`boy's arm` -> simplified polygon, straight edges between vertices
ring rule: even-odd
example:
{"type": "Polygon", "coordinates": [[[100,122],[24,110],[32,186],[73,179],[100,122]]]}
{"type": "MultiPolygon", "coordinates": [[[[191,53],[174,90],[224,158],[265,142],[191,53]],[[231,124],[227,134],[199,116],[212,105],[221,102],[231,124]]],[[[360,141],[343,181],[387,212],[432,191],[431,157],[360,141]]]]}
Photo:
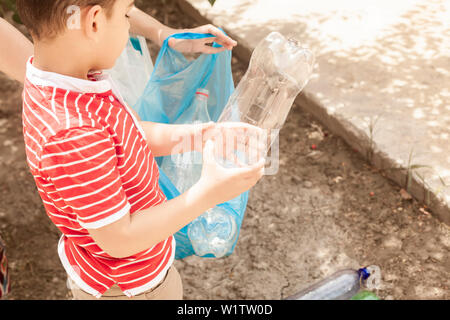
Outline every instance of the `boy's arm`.
{"type": "MultiPolygon", "coordinates": [[[[56,192],[48,197],[56,196],[59,202],[70,208],[77,218],[78,223],[87,230],[102,249],[112,256],[129,256],[142,251],[166,239],[200,214],[215,205],[214,198],[207,194],[207,189],[199,185],[174,200],[164,203],[164,194],[157,188],[146,188],[146,195],[141,192],[134,195],[136,204],[142,205],[150,199],[154,204],[161,203],[151,208],[130,215],[131,204],[125,191],[124,183],[129,187],[129,178],[122,176],[117,166],[118,160],[114,142],[105,129],[84,126],[59,132],[48,140],[42,149],[39,166],[41,176],[53,184],[56,192]]],[[[151,164],[147,164],[148,168],[153,168],[151,164]]],[[[149,176],[156,173],[147,172],[149,176]]]]}
{"type": "Polygon", "coordinates": [[[166,124],[144,121],[139,122],[146,135],[147,143],[155,157],[164,156],[192,151],[202,152],[204,146],[206,141],[211,139],[219,142],[218,155],[225,156],[228,160],[230,156],[235,160],[233,155],[235,150],[240,150],[245,152],[254,154],[259,158],[265,151],[267,144],[263,137],[265,137],[265,131],[258,127],[242,122],[233,122],[217,123],[213,122],[194,124],[166,124]]]}
{"type": "Polygon", "coordinates": [[[210,199],[205,189],[200,184],[196,184],[184,193],[175,198],[150,208],[137,212],[132,215],[128,214],[118,221],[98,229],[88,229],[89,233],[95,242],[106,252],[113,257],[122,258],[136,254],[145,250],[163,241],[174,234],[198,216],[215,205],[210,199]]]}
{"type": "Polygon", "coordinates": [[[146,121],[141,121],[140,123],[146,135],[147,142],[152,151],[153,155],[156,157],[163,156],[196,150],[201,152],[203,145],[203,141],[202,139],[205,135],[205,131],[214,126],[214,123],[194,124],[165,124],[146,121]]]}
{"type": "Polygon", "coordinates": [[[207,143],[203,151],[203,166],[201,178],[191,189],[174,199],[164,202],[164,196],[158,188],[152,188],[149,194],[138,196],[151,198],[158,205],[130,214],[131,206],[123,185],[123,179],[117,167],[118,162],[115,145],[107,131],[101,128],[80,127],[64,131],[49,139],[42,149],[39,165],[40,175],[54,185],[56,193],[52,194],[76,215],[78,223],[87,230],[98,246],[111,256],[119,258],[133,255],[148,249],[169,237],[211,207],[234,198],[254,185],[263,176],[264,162],[243,168],[223,168],[215,162],[213,142],[207,143]]]}
{"type": "Polygon", "coordinates": [[[264,159],[254,165],[243,168],[226,169],[217,164],[214,159],[214,147],[211,141],[205,144],[202,175],[199,181],[191,188],[176,198],[147,209],[137,212],[132,215],[128,214],[119,220],[101,228],[88,230],[95,242],[106,252],[113,257],[122,258],[137,254],[159,243],[175,233],[204,212],[218,204],[232,199],[251,188],[262,176],[264,172],[264,159]]]}
{"type": "Polygon", "coordinates": [[[33,44],[19,31],[2,18],[0,18],[0,70],[17,81],[24,82],[27,59],[33,55],[33,44]]]}

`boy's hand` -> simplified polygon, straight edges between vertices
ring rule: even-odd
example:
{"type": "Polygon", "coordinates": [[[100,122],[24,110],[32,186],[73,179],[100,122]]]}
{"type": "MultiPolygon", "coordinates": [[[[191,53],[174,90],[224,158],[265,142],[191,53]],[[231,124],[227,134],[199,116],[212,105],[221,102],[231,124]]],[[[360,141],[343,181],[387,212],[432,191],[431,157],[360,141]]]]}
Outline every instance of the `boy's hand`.
{"type": "Polygon", "coordinates": [[[240,151],[242,154],[246,155],[248,159],[256,159],[256,162],[267,153],[267,141],[264,130],[256,126],[241,122],[224,122],[218,123],[210,122],[199,125],[194,132],[194,150],[201,152],[203,151],[208,140],[212,140],[216,145],[215,151],[217,156],[232,161],[238,166],[242,166],[242,165],[236,156],[236,151],[240,151]]]}
{"type": "Polygon", "coordinates": [[[232,50],[233,47],[237,45],[237,42],[226,35],[218,28],[210,24],[190,29],[185,29],[184,32],[201,33],[207,34],[209,33],[215,36],[213,37],[201,39],[175,39],[173,38],[169,39],[169,47],[183,53],[200,53],[213,54],[221,52],[225,50],[232,50]],[[223,46],[220,48],[215,48],[206,44],[215,42],[223,46]]]}
{"type": "Polygon", "coordinates": [[[264,169],[265,161],[263,157],[255,164],[248,166],[237,168],[225,168],[216,162],[215,156],[216,154],[216,146],[212,140],[208,140],[203,151],[203,165],[201,177],[196,184],[196,187],[200,188],[205,195],[211,207],[230,200],[247,191],[257,183],[264,174],[264,169]]]}

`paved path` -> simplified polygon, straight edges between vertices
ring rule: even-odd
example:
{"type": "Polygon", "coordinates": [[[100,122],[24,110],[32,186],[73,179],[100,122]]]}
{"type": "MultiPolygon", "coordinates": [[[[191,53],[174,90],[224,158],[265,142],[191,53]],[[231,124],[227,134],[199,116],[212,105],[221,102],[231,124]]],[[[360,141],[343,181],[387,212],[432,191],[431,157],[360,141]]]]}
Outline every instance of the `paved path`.
{"type": "Polygon", "coordinates": [[[287,36],[293,36],[314,52],[317,61],[313,78],[297,101],[332,130],[343,137],[350,145],[361,152],[390,178],[401,185],[420,201],[424,201],[441,220],[450,225],[450,73],[450,0],[389,0],[367,1],[350,0],[342,1],[323,0],[314,2],[303,0],[218,0],[212,8],[207,0],[179,0],[185,11],[203,22],[208,21],[221,27],[238,41],[240,46],[234,53],[248,60],[252,51],[261,39],[271,31],[278,31],[287,36]],[[393,169],[399,166],[410,170],[393,169]]]}

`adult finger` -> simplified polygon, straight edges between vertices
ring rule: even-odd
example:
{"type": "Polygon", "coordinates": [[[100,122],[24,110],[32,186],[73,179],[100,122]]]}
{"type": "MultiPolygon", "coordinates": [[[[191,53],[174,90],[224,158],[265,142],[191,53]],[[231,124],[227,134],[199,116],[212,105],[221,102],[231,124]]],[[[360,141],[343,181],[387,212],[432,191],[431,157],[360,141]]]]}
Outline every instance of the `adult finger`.
{"type": "Polygon", "coordinates": [[[202,45],[209,45],[215,43],[222,46],[223,47],[225,47],[225,49],[228,49],[229,46],[230,45],[221,39],[216,37],[207,37],[209,38],[205,38],[196,40],[195,41],[201,42],[202,45]]]}
{"type": "Polygon", "coordinates": [[[237,42],[228,36],[218,28],[212,25],[207,25],[208,34],[209,32],[218,38],[218,41],[221,41],[226,48],[230,50],[235,46],[237,45],[237,42]]]}
{"type": "Polygon", "coordinates": [[[224,47],[217,48],[205,45],[201,45],[197,50],[194,51],[201,53],[208,54],[216,54],[222,52],[226,50],[226,48],[224,47]]]}
{"type": "Polygon", "coordinates": [[[199,44],[203,45],[207,44],[211,44],[217,41],[217,37],[206,37],[208,38],[204,38],[193,40],[193,41],[197,42],[199,44]]]}

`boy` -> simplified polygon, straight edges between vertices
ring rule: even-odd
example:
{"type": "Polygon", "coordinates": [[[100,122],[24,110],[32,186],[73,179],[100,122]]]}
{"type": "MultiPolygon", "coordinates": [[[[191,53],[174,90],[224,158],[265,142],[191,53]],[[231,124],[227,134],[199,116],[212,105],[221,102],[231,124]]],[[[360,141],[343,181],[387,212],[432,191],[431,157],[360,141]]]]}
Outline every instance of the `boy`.
{"type": "Polygon", "coordinates": [[[238,130],[259,134],[261,129],[241,124],[169,125],[137,121],[108,77],[100,72],[111,67],[126,45],[129,28],[128,13],[134,8],[132,0],[62,0],[56,1],[18,0],[17,5],[23,22],[29,29],[34,41],[34,55],[28,63],[23,96],[23,124],[28,164],[49,217],[63,234],[58,245],[58,254],[67,273],[75,299],[182,299],[182,280],[173,265],[175,246],[173,234],[211,207],[231,199],[251,188],[263,176],[264,160],[251,166],[229,169],[222,168],[214,160],[214,143],[205,139],[215,133],[225,134],[238,130]],[[168,202],[158,185],[159,172],[154,157],[169,155],[179,141],[171,138],[175,136],[191,142],[191,150],[203,151],[204,164],[200,180],[190,190],[168,202]],[[73,12],[74,5],[80,8],[78,28],[67,28],[68,12],[73,12]],[[200,147],[195,141],[201,137],[200,147]]]}

